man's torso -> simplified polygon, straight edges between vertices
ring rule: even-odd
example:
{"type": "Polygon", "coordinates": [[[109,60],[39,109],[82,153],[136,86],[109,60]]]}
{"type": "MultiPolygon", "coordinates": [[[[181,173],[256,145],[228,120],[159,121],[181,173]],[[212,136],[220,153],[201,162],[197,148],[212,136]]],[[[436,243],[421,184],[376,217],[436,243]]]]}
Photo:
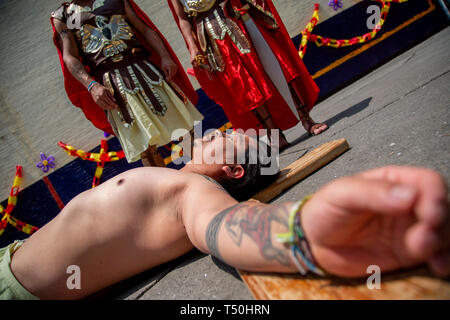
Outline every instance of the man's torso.
{"type": "Polygon", "coordinates": [[[182,219],[185,210],[200,212],[213,208],[215,204],[207,203],[208,193],[218,192],[217,186],[198,175],[164,168],[139,168],[116,176],[98,187],[81,194],[71,201],[57,217],[32,236],[15,255],[12,263],[14,273],[27,289],[40,298],[56,296],[78,298],[97,291],[105,287],[178,257],[192,249],[192,245],[186,233],[182,219]],[[66,270],[69,265],[76,265],[80,267],[82,280],[82,291],[69,291],[66,287],[67,274],[66,270]],[[47,288],[50,282],[52,290],[47,288]]]}

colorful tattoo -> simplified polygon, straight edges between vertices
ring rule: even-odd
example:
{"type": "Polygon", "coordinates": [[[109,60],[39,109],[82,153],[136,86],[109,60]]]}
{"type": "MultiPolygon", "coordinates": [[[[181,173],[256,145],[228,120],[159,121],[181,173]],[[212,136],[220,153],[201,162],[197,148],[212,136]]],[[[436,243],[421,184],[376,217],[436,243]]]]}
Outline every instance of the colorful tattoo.
{"type": "Polygon", "coordinates": [[[206,242],[209,250],[211,254],[217,258],[221,259],[223,262],[223,258],[222,258],[218,248],[218,235],[220,231],[220,228],[225,217],[231,212],[235,209],[241,205],[238,204],[225,210],[218,214],[209,224],[206,233],[206,242]]]}
{"type": "Polygon", "coordinates": [[[237,246],[241,246],[244,235],[248,237],[257,245],[262,256],[269,261],[275,260],[282,265],[287,266],[291,265],[288,251],[276,247],[272,242],[273,235],[272,232],[272,223],[277,223],[283,225],[288,229],[289,210],[292,204],[272,205],[242,203],[223,211],[212,220],[207,229],[206,240],[211,253],[217,257],[222,259],[218,248],[218,234],[223,223],[230,237],[237,246]]]}

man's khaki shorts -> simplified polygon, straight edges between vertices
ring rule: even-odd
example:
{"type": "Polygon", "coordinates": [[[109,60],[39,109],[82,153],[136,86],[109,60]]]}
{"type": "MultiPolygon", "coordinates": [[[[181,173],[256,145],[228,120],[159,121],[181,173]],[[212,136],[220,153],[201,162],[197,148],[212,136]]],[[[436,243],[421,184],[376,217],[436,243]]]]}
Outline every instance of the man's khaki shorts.
{"type": "Polygon", "coordinates": [[[26,290],[17,280],[14,276],[10,268],[11,258],[15,251],[17,251],[23,243],[23,241],[17,241],[4,248],[0,248],[0,300],[39,300],[39,299],[26,290]]]}

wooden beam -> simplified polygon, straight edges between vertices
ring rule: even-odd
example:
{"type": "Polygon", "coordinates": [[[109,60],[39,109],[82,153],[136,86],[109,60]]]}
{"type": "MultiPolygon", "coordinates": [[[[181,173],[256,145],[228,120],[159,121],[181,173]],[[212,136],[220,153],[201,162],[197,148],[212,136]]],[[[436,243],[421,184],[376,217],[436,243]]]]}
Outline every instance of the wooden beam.
{"type": "Polygon", "coordinates": [[[319,278],[312,276],[302,278],[300,275],[249,273],[251,272],[239,271],[241,277],[253,295],[257,300],[412,300],[416,299],[425,300],[429,299],[440,300],[446,300],[450,299],[450,282],[433,277],[426,268],[417,269],[381,275],[381,280],[380,289],[369,289],[366,284],[367,278],[354,280],[348,279],[319,278]]]}
{"type": "Polygon", "coordinates": [[[342,154],[350,148],[346,138],[326,143],[320,146],[294,162],[280,172],[279,178],[271,185],[254,196],[253,199],[266,203],[270,201],[280,194],[306,177],[310,175],[330,162],[342,154]]]}
{"type": "MultiPolygon", "coordinates": [[[[255,273],[238,270],[244,282],[257,300],[321,300],[326,299],[347,300],[398,299],[450,299],[450,282],[433,277],[426,269],[411,270],[381,275],[381,289],[369,290],[366,284],[366,279],[352,280],[347,279],[321,278],[313,276],[303,277],[299,275],[294,275],[270,273],[255,273]]],[[[276,182],[256,195],[253,200],[264,202],[269,202],[286,190],[342,154],[350,148],[345,138],[327,143],[310,152],[284,169],[276,182]]]]}

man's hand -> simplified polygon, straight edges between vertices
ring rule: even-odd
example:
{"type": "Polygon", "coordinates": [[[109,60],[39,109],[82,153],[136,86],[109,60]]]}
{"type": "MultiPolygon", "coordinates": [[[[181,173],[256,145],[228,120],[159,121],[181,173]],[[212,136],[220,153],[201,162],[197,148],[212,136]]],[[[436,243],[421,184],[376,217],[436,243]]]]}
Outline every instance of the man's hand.
{"type": "Polygon", "coordinates": [[[200,68],[209,71],[211,71],[211,69],[209,65],[206,60],[206,58],[203,54],[197,47],[198,46],[194,46],[193,49],[190,50],[190,61],[193,67],[196,68],[200,68]],[[205,57],[203,58],[203,62],[201,62],[196,58],[199,56],[205,57]]]}
{"type": "Polygon", "coordinates": [[[339,179],[318,191],[304,207],[301,219],[306,235],[309,240],[313,254],[321,267],[331,274],[347,277],[357,277],[366,275],[367,266],[377,265],[385,272],[427,263],[434,274],[444,277],[450,275],[450,219],[447,187],[442,177],[433,171],[419,168],[403,167],[387,167],[366,172],[353,177],[339,179]]]}
{"type": "Polygon", "coordinates": [[[161,66],[161,67],[165,75],[167,81],[170,81],[176,74],[178,70],[178,68],[174,61],[169,57],[168,56],[163,58],[162,57],[161,66]]]}
{"type": "Polygon", "coordinates": [[[199,66],[197,62],[196,57],[201,54],[200,50],[196,47],[190,50],[190,62],[193,67],[199,67],[199,66]]]}
{"type": "Polygon", "coordinates": [[[92,88],[90,92],[93,99],[97,105],[101,108],[105,110],[114,110],[118,109],[118,106],[113,96],[109,90],[105,87],[99,83],[95,83],[92,88]]]}

